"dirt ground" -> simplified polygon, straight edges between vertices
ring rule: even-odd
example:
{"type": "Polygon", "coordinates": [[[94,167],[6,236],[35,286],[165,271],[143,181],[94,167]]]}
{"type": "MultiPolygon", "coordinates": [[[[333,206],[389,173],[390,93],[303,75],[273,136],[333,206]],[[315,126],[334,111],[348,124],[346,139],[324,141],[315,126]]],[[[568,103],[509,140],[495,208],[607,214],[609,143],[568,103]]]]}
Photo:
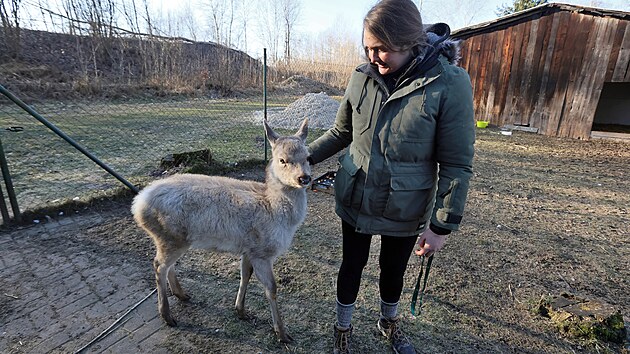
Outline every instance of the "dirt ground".
{"type": "MultiPolygon", "coordinates": [[[[628,343],[616,344],[567,338],[555,330],[549,319],[533,311],[541,299],[565,292],[611,304],[625,315],[626,328],[630,323],[630,177],[630,143],[607,140],[581,141],[545,137],[516,131],[511,136],[501,135],[497,129],[478,129],[473,180],[461,231],[451,235],[444,249],[434,259],[421,316],[411,316],[409,305],[420,264],[415,258],[410,262],[400,309],[406,330],[420,353],[629,353],[628,343]]],[[[335,279],[341,256],[341,225],[333,210],[334,198],[328,193],[309,191],[309,208],[306,222],[299,228],[290,251],[275,262],[280,309],[295,343],[287,345],[277,343],[271,324],[270,312],[261,285],[253,279],[246,301],[251,320],[238,320],[233,307],[239,280],[238,257],[191,251],[180,260],[177,267],[182,285],[193,298],[189,303],[182,303],[171,297],[171,308],[180,327],[172,328],[162,325],[159,329],[164,335],[156,347],[170,353],[322,353],[331,351],[335,295],[335,279]]],[[[99,222],[67,230],[60,238],[74,244],[89,242],[90,260],[111,260],[107,266],[122,271],[132,266],[147,270],[136,285],[148,292],[153,288],[151,264],[153,247],[149,240],[134,224],[126,206],[123,202],[119,207],[99,212],[99,222]]],[[[391,351],[375,329],[378,316],[378,241],[375,237],[370,261],[365,271],[355,314],[353,345],[356,353],[386,353],[391,351]]],[[[15,339],[0,335],[0,350],[11,353],[36,352],[33,347],[17,345],[15,339]]],[[[5,297],[0,303],[0,323],[5,329],[20,322],[12,322],[13,311],[6,310],[10,300],[5,297]]],[[[332,159],[314,167],[316,176],[336,168],[336,161],[332,159]]],[[[49,252],[63,251],[67,242],[47,244],[49,252]]],[[[8,242],[21,229],[3,232],[0,242],[8,242]]],[[[261,179],[261,170],[235,177],[261,179]]],[[[7,293],[19,286],[21,279],[5,285],[7,293]]],[[[77,348],[79,342],[74,338],[63,348],[77,348]]],[[[61,319],[40,322],[45,326],[61,319]]],[[[155,307],[156,298],[146,300],[155,307]]],[[[94,323],[101,328],[109,323],[94,323]]]]}

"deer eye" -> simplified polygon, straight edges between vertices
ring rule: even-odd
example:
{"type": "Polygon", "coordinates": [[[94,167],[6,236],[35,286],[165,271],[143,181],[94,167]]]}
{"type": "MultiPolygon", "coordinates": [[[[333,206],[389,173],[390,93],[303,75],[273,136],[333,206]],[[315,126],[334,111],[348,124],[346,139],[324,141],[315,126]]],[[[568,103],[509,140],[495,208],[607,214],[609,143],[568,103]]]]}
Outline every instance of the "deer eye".
{"type": "Polygon", "coordinates": [[[286,165],[286,161],[284,159],[280,158],[279,160],[280,164],[284,165],[285,163],[286,165]]]}

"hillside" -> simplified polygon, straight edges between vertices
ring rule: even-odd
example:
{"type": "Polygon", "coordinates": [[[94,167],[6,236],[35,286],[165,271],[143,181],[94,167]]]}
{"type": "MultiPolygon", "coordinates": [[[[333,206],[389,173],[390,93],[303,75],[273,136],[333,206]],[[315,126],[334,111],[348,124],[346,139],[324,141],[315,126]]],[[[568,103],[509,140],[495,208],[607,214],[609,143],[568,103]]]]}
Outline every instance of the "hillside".
{"type": "MultiPolygon", "coordinates": [[[[167,40],[163,38],[102,38],[21,29],[19,42],[6,35],[0,36],[0,83],[20,95],[36,98],[52,98],[59,99],[75,97],[95,96],[118,97],[130,95],[144,95],[189,94],[193,95],[228,94],[234,89],[255,86],[261,82],[262,63],[243,52],[212,43],[186,41],[179,39],[167,40]]],[[[0,27],[0,33],[5,33],[0,27]]]]}

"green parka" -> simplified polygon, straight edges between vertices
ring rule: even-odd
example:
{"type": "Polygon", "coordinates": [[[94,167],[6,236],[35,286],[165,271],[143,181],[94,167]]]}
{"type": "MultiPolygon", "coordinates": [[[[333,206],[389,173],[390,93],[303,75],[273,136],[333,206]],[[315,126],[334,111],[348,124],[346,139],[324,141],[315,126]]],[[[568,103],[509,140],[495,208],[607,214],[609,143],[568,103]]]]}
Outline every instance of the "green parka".
{"type": "Polygon", "coordinates": [[[335,125],[309,146],[312,163],[320,162],[349,146],[348,150],[339,159],[340,165],[335,179],[336,213],[345,221],[355,226],[357,232],[395,236],[411,236],[421,233],[429,221],[439,229],[458,230],[463,214],[472,171],[475,135],[472,90],[468,73],[450,62],[458,52],[442,50],[457,43],[440,38],[422,58],[417,58],[390,93],[382,77],[370,64],[363,64],[353,72],[336,117],[335,125]],[[433,62],[429,58],[433,52],[433,62]]]}

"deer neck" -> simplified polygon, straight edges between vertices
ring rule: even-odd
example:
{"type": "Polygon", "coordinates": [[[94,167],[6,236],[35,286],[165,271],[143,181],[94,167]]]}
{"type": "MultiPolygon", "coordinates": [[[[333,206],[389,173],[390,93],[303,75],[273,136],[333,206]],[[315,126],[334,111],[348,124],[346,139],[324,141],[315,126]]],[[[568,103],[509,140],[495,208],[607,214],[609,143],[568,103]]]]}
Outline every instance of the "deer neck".
{"type": "Polygon", "coordinates": [[[305,188],[296,188],[288,186],[282,183],[277,179],[272,176],[268,175],[266,182],[266,196],[272,210],[277,214],[285,216],[290,224],[298,224],[303,221],[306,213],[306,192],[305,188]]]}

